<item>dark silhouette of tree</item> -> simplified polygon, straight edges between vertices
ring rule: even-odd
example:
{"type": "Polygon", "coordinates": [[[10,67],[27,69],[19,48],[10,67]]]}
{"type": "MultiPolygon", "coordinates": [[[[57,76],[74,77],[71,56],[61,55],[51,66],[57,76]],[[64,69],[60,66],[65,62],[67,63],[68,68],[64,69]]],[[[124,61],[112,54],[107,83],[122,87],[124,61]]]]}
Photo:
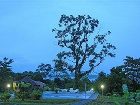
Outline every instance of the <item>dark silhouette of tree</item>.
{"type": "Polygon", "coordinates": [[[25,77],[27,76],[34,80],[44,82],[42,75],[40,72],[26,71],[22,72],[24,73],[13,73],[14,82],[15,81],[19,81],[25,77]]]}
{"type": "Polygon", "coordinates": [[[13,79],[12,75],[13,73],[11,67],[12,62],[13,64],[13,60],[5,57],[6,58],[2,58],[4,59],[0,61],[0,90],[2,90],[2,91],[6,89],[6,85],[7,83],[11,83],[13,79]]]}
{"type": "Polygon", "coordinates": [[[119,67],[114,67],[110,70],[111,72],[109,76],[108,77],[108,92],[111,93],[116,92],[121,95],[122,95],[123,92],[122,87],[123,84],[127,84],[128,80],[127,82],[127,78],[124,71],[123,72],[122,66],[117,66],[119,67]]]}
{"type": "Polygon", "coordinates": [[[127,56],[125,60],[124,58],[124,68],[123,69],[128,77],[131,81],[131,86],[133,91],[136,91],[140,85],[140,58],[136,59],[132,57],[127,56]]]}
{"type": "Polygon", "coordinates": [[[36,70],[38,72],[42,75],[43,78],[46,78],[50,76],[51,75],[49,75],[51,70],[53,69],[50,64],[47,64],[41,63],[36,70]]]}
{"type": "Polygon", "coordinates": [[[65,88],[63,82],[64,81],[59,78],[55,78],[54,80],[54,84],[55,83],[57,88],[65,88]]]}
{"type": "Polygon", "coordinates": [[[18,81],[22,79],[23,77],[24,79],[24,77],[23,73],[14,73],[13,75],[14,79],[13,77],[14,81],[18,81]]]}
{"type": "Polygon", "coordinates": [[[101,85],[104,85],[105,87],[104,92],[105,94],[108,90],[108,78],[107,74],[102,71],[98,74],[98,77],[93,83],[94,90],[99,92],[100,94],[101,92],[101,85]]]}
{"type": "Polygon", "coordinates": [[[67,63],[64,61],[63,60],[60,53],[58,54],[57,55],[57,59],[55,59],[53,60],[54,64],[54,71],[53,71],[55,75],[55,78],[61,78],[62,79],[70,77],[69,76],[68,71],[67,73],[67,68],[66,67],[67,63]]]}
{"type": "Polygon", "coordinates": [[[58,26],[59,24],[59,29],[54,29],[51,31],[55,31],[57,35],[55,37],[58,41],[58,45],[63,48],[65,49],[58,54],[61,59],[67,65],[63,65],[64,69],[66,66],[67,70],[68,70],[75,73],[75,84],[77,89],[79,87],[78,84],[78,83],[83,76],[87,75],[103,62],[103,61],[107,56],[114,57],[115,55],[113,51],[117,48],[111,44],[107,42],[106,36],[108,36],[111,32],[109,31],[105,34],[101,34],[101,36],[98,32],[96,36],[95,33],[95,28],[98,27],[99,22],[98,20],[93,18],[88,15],[87,16],[83,15],[79,15],[76,17],[75,17],[72,15],[68,16],[64,15],[61,15],[61,17],[58,26]],[[87,69],[83,69],[83,67],[86,63],[87,69]]]}
{"type": "Polygon", "coordinates": [[[32,77],[33,80],[44,82],[43,78],[41,74],[42,73],[36,72],[35,71],[32,77]]]}

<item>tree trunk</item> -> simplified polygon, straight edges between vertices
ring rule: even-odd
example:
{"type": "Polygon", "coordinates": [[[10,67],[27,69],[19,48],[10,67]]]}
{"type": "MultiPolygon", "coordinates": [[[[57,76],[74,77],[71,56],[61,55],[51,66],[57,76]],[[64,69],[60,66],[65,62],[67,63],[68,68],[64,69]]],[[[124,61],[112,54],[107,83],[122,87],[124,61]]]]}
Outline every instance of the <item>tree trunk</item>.
{"type": "Polygon", "coordinates": [[[75,89],[79,89],[80,87],[80,77],[78,73],[75,73],[75,89]]]}

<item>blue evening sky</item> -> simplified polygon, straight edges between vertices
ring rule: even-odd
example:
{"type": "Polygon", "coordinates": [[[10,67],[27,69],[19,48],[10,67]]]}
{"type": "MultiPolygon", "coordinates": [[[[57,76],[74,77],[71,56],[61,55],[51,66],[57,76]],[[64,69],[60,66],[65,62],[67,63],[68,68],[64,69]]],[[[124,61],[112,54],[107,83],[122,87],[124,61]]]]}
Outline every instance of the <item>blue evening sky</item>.
{"type": "Polygon", "coordinates": [[[103,71],[109,73],[110,69],[115,66],[123,64],[123,60],[126,56],[139,57],[140,49],[139,44],[140,46],[140,33],[139,35],[140,27],[140,0],[0,0],[0,43],[1,47],[0,48],[0,59],[6,57],[14,59],[13,67],[13,71],[18,72],[22,72],[26,70],[28,71],[31,70],[35,71],[35,70],[40,63],[48,63],[52,64],[52,60],[54,59],[56,55],[61,49],[57,45],[57,41],[54,37],[56,33],[52,33],[52,29],[58,26],[58,21],[61,15],[61,14],[72,15],[76,16],[80,14],[81,15],[89,15],[99,20],[100,22],[100,27],[101,33],[105,33],[109,30],[112,32],[108,39],[112,44],[116,45],[117,49],[115,58],[108,58],[97,68],[96,68],[95,72],[103,71]]]}

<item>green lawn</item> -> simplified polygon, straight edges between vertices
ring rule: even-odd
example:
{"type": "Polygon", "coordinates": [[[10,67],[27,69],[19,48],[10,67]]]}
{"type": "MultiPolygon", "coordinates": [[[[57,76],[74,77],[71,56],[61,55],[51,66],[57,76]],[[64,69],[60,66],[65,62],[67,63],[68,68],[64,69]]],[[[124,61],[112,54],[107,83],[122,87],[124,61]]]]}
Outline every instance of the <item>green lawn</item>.
{"type": "Polygon", "coordinates": [[[106,96],[103,96],[102,98],[101,96],[97,98],[97,99],[87,105],[140,105],[140,103],[134,103],[136,102],[129,100],[131,101],[126,101],[126,99],[122,97],[106,96]]]}
{"type": "Polygon", "coordinates": [[[77,101],[79,100],[65,99],[54,99],[40,100],[28,100],[20,101],[22,100],[12,99],[14,100],[9,100],[9,101],[2,104],[1,102],[0,105],[68,105],[77,101]]]}

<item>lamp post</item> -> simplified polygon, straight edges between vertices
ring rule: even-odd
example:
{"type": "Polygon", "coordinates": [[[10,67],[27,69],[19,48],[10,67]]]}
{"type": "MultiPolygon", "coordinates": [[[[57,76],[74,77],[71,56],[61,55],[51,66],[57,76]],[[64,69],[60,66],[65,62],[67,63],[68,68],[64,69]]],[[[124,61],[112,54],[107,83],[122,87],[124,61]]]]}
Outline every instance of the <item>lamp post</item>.
{"type": "Polygon", "coordinates": [[[11,86],[12,85],[8,84],[6,86],[8,89],[8,93],[9,91],[9,90],[11,86]]]}
{"type": "Polygon", "coordinates": [[[103,95],[103,93],[104,85],[101,85],[102,93],[102,97],[103,95]]]}
{"type": "Polygon", "coordinates": [[[85,84],[85,100],[86,98],[86,82],[85,84]]]}

